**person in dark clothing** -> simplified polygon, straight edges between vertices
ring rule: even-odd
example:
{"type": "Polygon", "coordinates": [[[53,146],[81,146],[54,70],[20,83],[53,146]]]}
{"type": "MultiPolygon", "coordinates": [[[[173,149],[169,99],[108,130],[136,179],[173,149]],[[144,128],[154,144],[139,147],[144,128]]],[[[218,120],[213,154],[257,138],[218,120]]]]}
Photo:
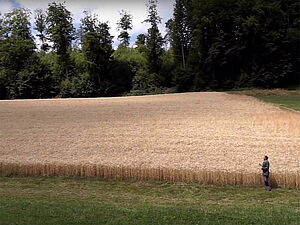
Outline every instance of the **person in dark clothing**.
{"type": "Polygon", "coordinates": [[[265,155],[264,160],[262,164],[258,164],[261,166],[263,178],[265,184],[266,190],[272,191],[271,190],[269,178],[270,174],[269,175],[269,170],[270,164],[268,160],[268,156],[266,156],[265,155]]]}

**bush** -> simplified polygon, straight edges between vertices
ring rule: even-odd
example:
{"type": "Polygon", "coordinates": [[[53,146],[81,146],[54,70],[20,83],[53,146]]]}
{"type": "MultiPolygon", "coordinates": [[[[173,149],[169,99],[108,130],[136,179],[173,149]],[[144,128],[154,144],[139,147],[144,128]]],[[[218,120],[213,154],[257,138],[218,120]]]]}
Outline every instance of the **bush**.
{"type": "Polygon", "coordinates": [[[79,75],[74,77],[70,80],[71,79],[66,79],[61,82],[60,87],[60,92],[59,97],[91,97],[95,95],[95,86],[91,80],[89,74],[85,73],[79,75]]]}
{"type": "Polygon", "coordinates": [[[158,75],[154,73],[148,74],[147,71],[141,69],[137,71],[137,72],[133,79],[133,87],[132,91],[138,91],[144,93],[151,93],[156,91],[157,87],[157,77],[158,75]]]}

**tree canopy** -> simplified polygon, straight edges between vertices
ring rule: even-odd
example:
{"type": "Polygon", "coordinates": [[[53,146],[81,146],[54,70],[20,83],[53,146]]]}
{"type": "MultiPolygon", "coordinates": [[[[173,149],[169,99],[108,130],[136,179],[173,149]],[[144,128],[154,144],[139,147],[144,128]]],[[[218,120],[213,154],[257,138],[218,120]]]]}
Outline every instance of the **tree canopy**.
{"type": "Polygon", "coordinates": [[[75,29],[71,12],[67,8],[64,3],[49,3],[47,10],[36,9],[33,14],[29,10],[18,8],[0,16],[0,99],[28,98],[76,97],[115,96],[131,94],[160,93],[170,91],[228,90],[234,88],[257,87],[268,88],[300,86],[300,2],[292,0],[251,0],[176,0],[173,9],[173,17],[166,22],[165,38],[159,28],[162,21],[157,9],[160,3],[156,0],[149,0],[147,4],[147,17],[142,22],[149,25],[147,32],[139,34],[133,33],[132,15],[125,11],[121,11],[118,26],[120,45],[115,47],[108,22],[102,22],[99,16],[85,12],[79,27],[75,29]],[[31,18],[35,19],[31,26],[31,18]]]}

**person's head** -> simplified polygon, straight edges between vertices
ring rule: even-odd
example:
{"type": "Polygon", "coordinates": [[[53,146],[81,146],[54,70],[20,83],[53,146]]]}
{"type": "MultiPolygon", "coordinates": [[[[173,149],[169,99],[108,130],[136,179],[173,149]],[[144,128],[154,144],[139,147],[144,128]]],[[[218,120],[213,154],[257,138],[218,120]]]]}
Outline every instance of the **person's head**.
{"type": "Polygon", "coordinates": [[[268,160],[268,156],[266,156],[268,155],[264,156],[264,160],[268,160]]]}

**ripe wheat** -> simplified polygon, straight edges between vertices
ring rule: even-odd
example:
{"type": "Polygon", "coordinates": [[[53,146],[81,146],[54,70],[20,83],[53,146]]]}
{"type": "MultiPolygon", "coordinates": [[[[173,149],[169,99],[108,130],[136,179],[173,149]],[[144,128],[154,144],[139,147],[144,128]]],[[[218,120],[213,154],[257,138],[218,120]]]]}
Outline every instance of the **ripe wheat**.
{"type": "Polygon", "coordinates": [[[4,175],[19,175],[23,176],[42,175],[48,176],[57,175],[111,177],[120,179],[124,178],[231,184],[261,184],[260,162],[265,154],[270,156],[272,183],[294,187],[300,187],[300,114],[280,109],[276,106],[265,104],[251,97],[232,95],[221,93],[190,93],[180,94],[136,97],[87,99],[31,100],[0,101],[0,172],[4,175]]]}

